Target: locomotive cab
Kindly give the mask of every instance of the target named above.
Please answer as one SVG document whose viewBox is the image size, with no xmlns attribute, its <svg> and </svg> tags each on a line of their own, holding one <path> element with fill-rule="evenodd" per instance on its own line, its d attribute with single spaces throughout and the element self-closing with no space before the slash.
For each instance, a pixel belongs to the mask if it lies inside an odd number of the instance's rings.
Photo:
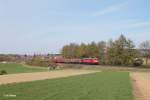
<svg viewBox="0 0 150 100">
<path fill-rule="evenodd" d="M 84 64 L 95 64 L 95 65 L 99 64 L 99 62 L 97 58 L 85 58 L 80 61 Z"/>
</svg>

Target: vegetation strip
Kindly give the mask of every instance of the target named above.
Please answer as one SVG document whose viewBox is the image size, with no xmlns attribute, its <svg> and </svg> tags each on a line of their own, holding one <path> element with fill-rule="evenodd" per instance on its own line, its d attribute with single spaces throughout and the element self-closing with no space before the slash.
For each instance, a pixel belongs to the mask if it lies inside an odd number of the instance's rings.
<svg viewBox="0 0 150 100">
<path fill-rule="evenodd" d="M 21 73 L 25 73 L 36 72 L 46 71 L 46 69 L 41 69 L 34 67 L 36 68 L 30 67 L 32 68 L 28 67 L 27 67 L 24 65 L 16 63 L 0 63 L 0 70 L 3 70 L 7 72 L 7 74 Z"/>
<path fill-rule="evenodd" d="M 0 99 L 3 100 L 50 100 L 133 100 L 132 89 L 130 81 L 129 73 L 125 72 L 102 72 L 98 73 L 90 74 L 86 75 L 74 76 L 72 77 L 55 79 L 47 80 L 32 82 L 23 83 L 15 84 L 4 85 L 0 86 Z"/>
</svg>

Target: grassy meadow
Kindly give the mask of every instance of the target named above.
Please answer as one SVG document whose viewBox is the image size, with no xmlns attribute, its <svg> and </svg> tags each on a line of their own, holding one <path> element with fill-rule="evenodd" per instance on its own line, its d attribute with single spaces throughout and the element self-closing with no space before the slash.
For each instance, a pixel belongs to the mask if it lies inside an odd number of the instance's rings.
<svg viewBox="0 0 150 100">
<path fill-rule="evenodd" d="M 0 63 L 0 70 L 5 70 L 8 74 L 21 73 L 35 72 L 46 71 L 46 69 L 33 67 L 30 67 L 26 65 L 15 63 Z"/>
<path fill-rule="evenodd" d="M 102 72 L 91 74 L 83 75 L 67 77 L 68 78 L 61 78 L 53 79 L 38 81 L 22 83 L 3 85 L 0 86 L 0 100 L 133 100 L 132 89 L 132 87 L 130 81 L 129 73 L 127 72 L 120 72 L 104 71 L 106 72 Z M 11 95 L 13 96 L 8 96 Z"/>
</svg>

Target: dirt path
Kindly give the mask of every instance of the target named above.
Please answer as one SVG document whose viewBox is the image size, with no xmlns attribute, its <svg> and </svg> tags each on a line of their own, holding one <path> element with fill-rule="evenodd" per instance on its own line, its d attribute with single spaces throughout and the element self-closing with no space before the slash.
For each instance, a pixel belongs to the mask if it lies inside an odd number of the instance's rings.
<svg viewBox="0 0 150 100">
<path fill-rule="evenodd" d="M 150 100 L 150 73 L 134 72 L 135 73 L 131 73 L 131 75 L 133 82 L 133 87 L 134 91 L 132 92 L 134 92 L 135 100 Z"/>
<path fill-rule="evenodd" d="M 4 84 L 13 83 L 25 82 L 29 81 L 40 80 L 49 79 L 63 77 L 71 76 L 76 75 L 84 74 L 93 73 L 97 71 L 82 70 L 73 70 L 69 69 L 71 70 L 60 70 L 47 72 L 43 72 L 29 73 L 14 74 L 8 75 L 4 75 L 0 76 L 0 85 Z"/>
</svg>

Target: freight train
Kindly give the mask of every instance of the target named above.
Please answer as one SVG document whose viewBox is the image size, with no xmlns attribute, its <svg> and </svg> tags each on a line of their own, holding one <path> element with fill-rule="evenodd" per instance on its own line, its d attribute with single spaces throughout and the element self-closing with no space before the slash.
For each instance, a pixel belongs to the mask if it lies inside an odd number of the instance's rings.
<svg viewBox="0 0 150 100">
<path fill-rule="evenodd" d="M 70 63 L 75 64 L 85 64 L 98 65 L 100 64 L 100 60 L 97 58 L 81 58 L 83 59 L 79 58 L 65 58 L 61 56 L 58 56 L 53 58 L 53 62 L 58 63 L 63 63 L 72 64 Z M 141 66 L 143 64 L 143 60 L 139 58 L 135 58 L 137 59 L 134 59 L 133 64 L 135 66 Z"/>
<path fill-rule="evenodd" d="M 53 60 L 55 63 L 66 63 L 79 64 L 87 64 L 98 65 L 99 63 L 99 62 L 98 58 L 81 58 L 83 59 L 77 58 L 69 58 L 71 59 L 67 58 L 59 57 L 54 57 Z"/>
</svg>

